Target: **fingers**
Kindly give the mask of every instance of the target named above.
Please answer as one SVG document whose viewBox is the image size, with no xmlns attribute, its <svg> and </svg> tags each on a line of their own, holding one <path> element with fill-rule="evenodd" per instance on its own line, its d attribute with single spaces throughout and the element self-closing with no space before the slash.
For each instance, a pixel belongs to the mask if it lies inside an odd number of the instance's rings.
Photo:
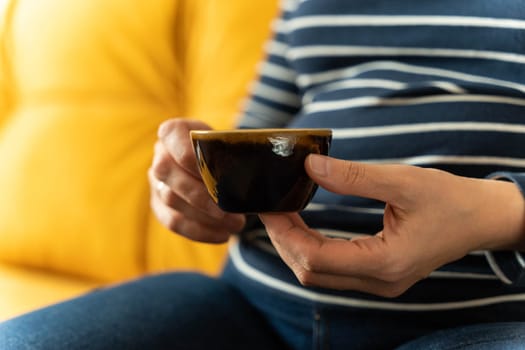
<svg viewBox="0 0 525 350">
<path fill-rule="evenodd" d="M 351 276 L 333 275 L 325 273 L 318 273 L 306 270 L 296 270 L 294 272 L 299 282 L 304 286 L 319 287 L 337 290 L 350 290 L 377 295 L 382 297 L 391 298 L 398 297 L 417 281 L 414 281 L 408 278 L 403 280 L 391 282 L 370 278 L 358 276 Z"/>
<path fill-rule="evenodd" d="M 302 258 L 309 256 L 308 252 L 316 252 L 322 245 L 323 240 L 321 235 L 315 232 L 310 232 L 308 228 L 296 213 L 279 215 L 261 214 L 259 216 L 261 220 L 266 227 L 269 237 L 273 245 L 286 264 L 295 272 L 310 269 L 309 260 Z M 297 242 L 297 245 L 289 243 L 292 242 Z"/>
<path fill-rule="evenodd" d="M 209 196 L 205 200 L 218 214 L 211 215 L 209 211 L 204 210 L 198 205 L 198 201 L 193 198 L 186 200 L 182 198 L 167 185 L 162 182 L 155 179 L 150 175 L 150 182 L 164 185 L 152 187 L 151 204 L 153 211 L 161 223 L 170 230 L 178 233 L 194 240 L 215 243 L 225 242 L 231 234 L 239 231 L 244 227 L 245 219 L 243 215 L 228 214 L 221 211 L 214 203 L 210 201 Z"/>
<path fill-rule="evenodd" d="M 163 166 L 159 166 L 155 161 L 148 172 L 148 175 L 151 186 L 152 197 L 158 198 L 159 201 L 172 210 L 180 211 L 184 216 L 194 220 L 201 220 L 205 224 L 213 225 L 220 222 L 222 226 L 226 225 L 232 232 L 236 232 L 243 228 L 244 220 L 244 216 L 226 213 L 219 208 L 212 200 L 202 182 L 185 171 L 172 161 L 167 173 L 157 170 Z M 165 163 L 170 162 L 169 158 L 168 160 L 160 160 Z"/>
<path fill-rule="evenodd" d="M 388 297 L 398 296 L 419 279 L 423 278 L 428 274 L 415 271 L 414 266 L 401 255 L 394 255 L 389 243 L 385 241 L 382 234 L 353 241 L 330 239 L 313 230 L 308 228 L 297 214 L 283 214 L 275 215 L 265 214 L 260 216 L 275 247 L 285 262 L 293 271 L 302 284 L 310 286 L 318 286 L 326 288 L 355 290 Z"/>
<path fill-rule="evenodd" d="M 331 157 L 312 154 L 308 156 L 305 165 L 306 170 L 310 177 L 321 186 L 329 191 L 341 194 L 358 196 L 375 199 L 396 204 L 402 206 L 404 198 L 405 199 L 410 197 L 406 195 L 407 191 L 412 192 L 412 188 L 416 181 L 411 181 L 420 172 L 417 167 L 402 165 L 378 165 L 339 160 Z"/>
<path fill-rule="evenodd" d="M 169 187 L 169 191 L 161 191 L 164 195 L 163 200 L 170 207 L 174 208 L 175 200 L 181 200 L 202 213 L 217 219 L 221 219 L 227 214 L 219 209 L 215 203 L 213 202 L 201 180 L 178 165 L 174 160 L 167 152 L 163 144 L 159 142 L 156 146 L 156 151 L 159 156 L 154 159 L 152 167 L 149 173 L 151 183 L 155 183 L 156 180 L 160 181 Z"/>
<path fill-rule="evenodd" d="M 206 130 L 211 128 L 204 123 L 196 120 L 178 119 L 170 119 L 161 124 L 158 133 L 159 140 L 171 158 L 182 168 L 195 177 L 200 178 L 200 175 L 195 156 L 190 136 L 189 134 L 191 130 L 197 129 Z"/>
<path fill-rule="evenodd" d="M 362 239 L 358 241 L 328 239 L 316 231 L 308 228 L 297 214 L 282 214 L 277 215 L 261 214 L 260 216 L 274 245 L 279 251 L 288 256 L 305 269 L 309 271 L 340 275 L 349 274 L 368 276 L 380 275 L 377 267 L 385 260 L 384 245 L 380 237 L 372 237 L 372 242 L 367 239 Z"/>
<path fill-rule="evenodd" d="M 189 134 L 191 129 L 210 129 L 202 122 L 183 119 L 176 119 L 164 122 L 159 129 L 159 139 L 155 145 L 155 155 L 151 167 L 148 172 L 151 191 L 151 206 L 158 220 L 170 230 L 194 240 L 215 243 L 225 242 L 231 234 L 239 231 L 244 227 L 245 219 L 244 215 L 225 213 L 211 199 L 200 176 Z"/>
<path fill-rule="evenodd" d="M 151 206 L 157 218 L 165 227 L 186 237 L 196 241 L 212 243 L 222 243 L 227 241 L 231 233 L 225 229 L 221 229 L 220 225 L 214 226 L 212 221 L 209 219 L 192 215 L 188 216 L 187 213 L 192 211 L 187 209 L 179 210 L 175 210 L 163 203 L 159 196 L 152 196 L 151 202 Z"/>
</svg>

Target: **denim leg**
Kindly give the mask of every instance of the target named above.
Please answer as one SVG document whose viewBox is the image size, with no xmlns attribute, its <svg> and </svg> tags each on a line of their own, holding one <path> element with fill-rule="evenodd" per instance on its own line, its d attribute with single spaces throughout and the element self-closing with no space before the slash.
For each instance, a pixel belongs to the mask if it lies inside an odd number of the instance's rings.
<svg viewBox="0 0 525 350">
<path fill-rule="evenodd" d="M 223 281 L 193 273 L 173 273 L 148 277 L 109 288 L 101 289 L 77 298 L 8 320 L 0 324 L 0 350 L 15 350 L 36 349 L 40 350 L 113 349 L 282 349 L 281 342 L 268 325 L 243 298 L 240 294 Z"/>
<path fill-rule="evenodd" d="M 433 350 L 520 350 L 525 349 L 525 322 L 509 322 L 505 323 L 481 324 L 440 331 L 431 334 L 417 339 L 402 346 L 397 350 L 418 350 L 420 349 Z"/>
</svg>

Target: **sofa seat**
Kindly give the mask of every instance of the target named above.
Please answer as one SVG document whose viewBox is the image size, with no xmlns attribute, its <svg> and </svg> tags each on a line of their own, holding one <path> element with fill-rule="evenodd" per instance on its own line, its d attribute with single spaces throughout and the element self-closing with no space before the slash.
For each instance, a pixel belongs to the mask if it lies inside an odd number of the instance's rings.
<svg viewBox="0 0 525 350">
<path fill-rule="evenodd" d="M 14 316 L 29 311 L 66 299 L 82 294 L 100 286 L 103 283 L 64 274 L 46 270 L 39 270 L 10 264 L 0 263 L 0 321 Z"/>
</svg>

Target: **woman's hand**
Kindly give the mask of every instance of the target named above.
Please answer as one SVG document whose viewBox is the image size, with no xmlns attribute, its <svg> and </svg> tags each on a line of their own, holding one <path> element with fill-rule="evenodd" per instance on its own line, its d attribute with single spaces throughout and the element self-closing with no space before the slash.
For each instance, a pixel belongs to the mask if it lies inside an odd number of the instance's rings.
<svg viewBox="0 0 525 350">
<path fill-rule="evenodd" d="M 201 178 L 197 165 L 196 159 L 189 134 L 191 129 L 211 129 L 207 125 L 199 121 L 184 119 L 172 119 L 163 123 L 159 128 L 158 134 L 159 138 L 155 145 L 155 152 L 152 165 L 148 172 L 148 176 L 151 189 L 151 206 L 155 214 L 161 223 L 169 229 L 193 240 L 212 243 L 221 243 L 227 241 L 231 234 L 240 231 L 246 222 L 243 215 L 225 213 L 212 201 Z"/>
<path fill-rule="evenodd" d="M 333 192 L 377 199 L 386 203 L 382 231 L 373 236 L 352 240 L 330 239 L 307 227 L 298 214 L 265 214 L 260 216 L 274 245 L 283 259 L 294 272 L 301 283 L 306 285 L 345 290 L 355 290 L 388 297 L 398 296 L 419 280 L 424 278 L 437 268 L 462 257 L 473 250 L 515 248 L 523 247 L 525 240 L 525 205 L 522 195 L 514 184 L 502 181 L 465 178 L 438 170 L 402 165 L 374 165 L 338 160 L 327 157 L 313 155 L 308 157 L 305 164 L 308 174 L 321 186 Z"/>
</svg>

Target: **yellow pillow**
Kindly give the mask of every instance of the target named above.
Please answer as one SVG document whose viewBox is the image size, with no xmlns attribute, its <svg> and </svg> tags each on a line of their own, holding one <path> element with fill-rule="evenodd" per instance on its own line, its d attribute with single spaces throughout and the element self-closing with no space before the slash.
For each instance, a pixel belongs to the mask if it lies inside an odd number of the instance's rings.
<svg viewBox="0 0 525 350">
<path fill-rule="evenodd" d="M 6 51 L 6 45 L 7 45 L 5 41 L 7 33 L 6 34 L 7 29 L 6 18 L 10 8 L 7 0 L 0 0 L 0 133 L 1 131 L 1 126 L 5 121 L 12 100 L 8 93 L 8 86 L 10 83 L 10 79 L 6 65 L 7 52 Z"/>
<path fill-rule="evenodd" d="M 240 105 L 248 93 L 248 87 L 255 77 L 258 64 L 263 57 L 263 44 L 269 39 L 271 22 L 277 14 L 278 6 L 278 0 L 251 1 L 241 0 L 228 0 L 227 6 L 220 0 L 186 1 L 194 7 L 200 4 L 196 18 L 187 30 L 189 32 L 198 33 L 199 37 L 189 43 L 186 55 L 185 61 L 191 63 L 191 67 L 188 71 L 187 87 L 189 92 L 186 101 L 187 114 L 199 117 L 217 128 L 226 128 L 232 126 L 232 117 L 236 116 L 240 109 Z"/>
<path fill-rule="evenodd" d="M 159 123 L 164 119 L 176 116 L 198 117 L 218 128 L 231 127 L 239 104 L 255 71 L 255 66 L 260 57 L 262 44 L 269 32 L 269 23 L 276 11 L 276 1 L 260 2 L 231 0 L 226 7 L 223 2 L 207 0 L 157 0 L 149 2 L 138 0 L 44 0 L 40 1 L 10 0 L 11 9 L 0 31 L 4 33 L 0 49 L 0 72 L 6 73 L 0 83 L 11 102 L 0 112 L 0 157 L 0 260 L 13 263 L 64 272 L 102 280 L 118 280 L 149 271 L 171 268 L 189 268 L 212 272 L 218 271 L 226 249 L 225 245 L 214 246 L 194 243 L 170 233 L 155 220 L 149 208 L 149 191 L 146 176 Z"/>
<path fill-rule="evenodd" d="M 140 1 L 118 0 L 100 0 L 78 1 L 60 0 L 30 1 L 20 0 L 13 3 L 13 10 L 4 23 L 8 26 L 1 46 L 7 60 L 5 67 L 13 80 L 8 92 L 16 103 L 2 126 L 0 142 L 0 243 L 0 260 L 106 280 L 113 280 L 133 276 L 145 270 L 145 244 L 150 217 L 146 171 L 150 162 L 157 125 L 165 118 L 180 115 L 179 90 L 182 72 L 175 48 L 179 34 L 176 27 L 178 2 L 173 0 Z"/>
</svg>

